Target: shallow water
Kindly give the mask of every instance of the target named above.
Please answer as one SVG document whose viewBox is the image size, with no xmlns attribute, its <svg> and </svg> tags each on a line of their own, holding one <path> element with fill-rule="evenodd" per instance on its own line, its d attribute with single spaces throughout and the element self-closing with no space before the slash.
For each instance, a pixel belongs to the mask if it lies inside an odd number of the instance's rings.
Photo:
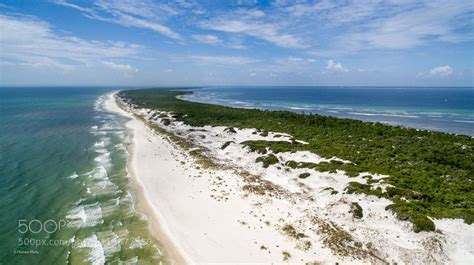
<svg viewBox="0 0 474 265">
<path fill-rule="evenodd" d="M 106 262 L 157 263 L 164 260 L 148 233 L 146 219 L 135 211 L 132 197 L 129 191 L 129 178 L 126 171 L 128 133 L 124 127 L 126 119 L 104 109 L 105 94 L 112 89 L 90 88 L 0 88 L 0 212 L 0 264 L 102 264 Z"/>
<path fill-rule="evenodd" d="M 192 101 L 217 104 L 236 107 L 295 111 L 293 112 L 315 113 L 344 118 L 350 118 L 368 121 L 381 122 L 394 125 L 400 125 L 415 128 L 470 135 L 474 135 L 474 88 L 442 87 L 431 88 L 427 87 L 420 88 L 416 87 L 211 87 L 200 89 L 195 89 L 193 94 L 182 97 Z"/>
</svg>

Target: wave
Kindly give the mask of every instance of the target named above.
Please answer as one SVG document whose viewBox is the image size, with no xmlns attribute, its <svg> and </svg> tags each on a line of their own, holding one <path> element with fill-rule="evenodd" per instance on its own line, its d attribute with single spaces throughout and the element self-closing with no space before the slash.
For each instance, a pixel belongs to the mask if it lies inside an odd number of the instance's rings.
<svg viewBox="0 0 474 265">
<path fill-rule="evenodd" d="M 289 109 L 298 110 L 314 110 L 314 108 L 304 107 L 289 107 Z"/>
<path fill-rule="evenodd" d="M 103 232 L 97 232 L 98 237 L 101 243 L 102 250 L 105 257 L 109 257 L 120 251 L 121 247 L 121 241 L 122 241 L 117 234 L 111 231 L 105 231 Z"/>
<path fill-rule="evenodd" d="M 454 122 L 465 123 L 474 123 L 474 120 L 453 120 Z"/>
<path fill-rule="evenodd" d="M 92 265 L 100 265 L 105 264 L 105 255 L 104 250 L 102 244 L 98 239 L 95 233 L 93 235 L 82 240 L 80 242 L 78 245 L 78 248 L 85 248 L 90 250 L 87 259 Z"/>
<path fill-rule="evenodd" d="M 412 118 L 419 118 L 419 116 L 412 115 L 400 114 L 395 114 L 377 113 L 373 113 L 355 112 L 348 112 L 348 114 L 356 115 L 367 116 L 378 116 L 395 117 Z"/>
<path fill-rule="evenodd" d="M 78 228 L 91 227 L 104 223 L 102 216 L 102 211 L 98 203 L 92 204 L 80 205 L 71 209 L 65 217 L 70 220 L 71 225 Z"/>
<path fill-rule="evenodd" d="M 74 179 L 79 177 L 79 175 L 75 172 L 67 178 L 72 179 Z"/>
</svg>

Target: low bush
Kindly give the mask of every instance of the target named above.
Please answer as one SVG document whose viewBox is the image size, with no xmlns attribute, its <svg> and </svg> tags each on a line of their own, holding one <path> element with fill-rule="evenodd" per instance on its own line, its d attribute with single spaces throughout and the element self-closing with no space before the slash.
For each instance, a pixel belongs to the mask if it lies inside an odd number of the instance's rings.
<svg viewBox="0 0 474 265">
<path fill-rule="evenodd" d="M 271 165 L 275 164 L 279 162 L 278 158 L 275 155 L 271 154 L 267 156 L 261 156 L 257 158 L 256 157 L 256 162 L 262 162 L 264 168 L 268 168 Z"/>
<path fill-rule="evenodd" d="M 309 173 L 301 173 L 301 175 L 300 173 L 298 177 L 302 179 L 309 177 L 311 174 Z"/>
<path fill-rule="evenodd" d="M 354 217 L 354 218 L 361 219 L 363 216 L 363 210 L 361 206 L 356 202 L 353 202 L 351 205 L 351 211 Z"/>
</svg>

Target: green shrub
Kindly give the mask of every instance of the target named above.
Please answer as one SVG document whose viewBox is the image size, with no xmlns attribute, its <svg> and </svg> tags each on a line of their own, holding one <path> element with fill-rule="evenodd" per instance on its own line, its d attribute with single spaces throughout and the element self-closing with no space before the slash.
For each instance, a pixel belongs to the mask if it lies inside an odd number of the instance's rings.
<svg viewBox="0 0 474 265">
<path fill-rule="evenodd" d="M 237 131 L 232 127 L 228 127 L 224 129 L 224 132 L 233 133 L 237 133 Z"/>
<path fill-rule="evenodd" d="M 435 231 L 435 225 L 422 211 L 423 209 L 416 205 L 411 202 L 402 201 L 398 201 L 398 202 L 394 204 L 389 205 L 384 209 L 393 211 L 399 219 L 411 221 L 413 224 L 413 228 L 416 233 L 423 231 Z"/>
<path fill-rule="evenodd" d="M 165 118 L 167 119 L 163 119 L 160 121 L 164 124 L 163 125 L 167 126 L 171 123 L 170 119 Z"/>
<path fill-rule="evenodd" d="M 222 151 L 223 150 L 227 147 L 232 143 L 234 143 L 234 141 L 228 141 L 224 143 L 221 147 Z"/>
<path fill-rule="evenodd" d="M 411 220 L 414 226 L 414 232 L 419 233 L 417 232 L 426 231 L 434 231 L 435 229 L 435 225 L 432 220 L 430 220 L 427 216 L 423 215 L 414 215 Z"/>
<path fill-rule="evenodd" d="M 299 174 L 299 176 L 298 177 L 303 179 L 308 177 L 312 174 L 305 172 L 307 173 L 303 173 Z"/>
<path fill-rule="evenodd" d="M 354 217 L 354 218 L 361 219 L 363 216 L 363 210 L 361 206 L 356 202 L 353 202 L 351 205 L 351 211 Z"/>
<path fill-rule="evenodd" d="M 294 169 L 298 167 L 298 163 L 296 161 L 292 160 L 288 161 L 284 164 L 287 166 Z"/>
<path fill-rule="evenodd" d="M 257 157 L 256 162 L 262 162 L 264 168 L 268 168 L 271 165 L 275 164 L 279 162 L 278 158 L 275 155 L 271 154 L 267 156 L 263 156 Z"/>
</svg>

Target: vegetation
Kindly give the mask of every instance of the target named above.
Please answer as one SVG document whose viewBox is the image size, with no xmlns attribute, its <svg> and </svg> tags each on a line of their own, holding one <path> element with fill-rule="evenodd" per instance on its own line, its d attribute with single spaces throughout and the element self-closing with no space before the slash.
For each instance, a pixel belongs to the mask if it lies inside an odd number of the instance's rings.
<svg viewBox="0 0 474 265">
<path fill-rule="evenodd" d="M 228 147 L 231 143 L 234 143 L 234 141 L 228 141 L 224 143 L 221 148 L 223 150 Z"/>
<path fill-rule="evenodd" d="M 303 179 L 308 177 L 312 174 L 306 172 L 304 173 L 302 173 L 298 175 L 298 177 Z"/>
<path fill-rule="evenodd" d="M 298 232 L 293 226 L 289 224 L 285 224 L 282 228 L 283 233 L 289 237 L 295 239 L 295 240 L 299 240 L 303 238 L 307 237 L 304 233 Z"/>
<path fill-rule="evenodd" d="M 262 162 L 264 168 L 268 168 L 271 165 L 275 164 L 279 162 L 278 158 L 275 155 L 271 154 L 267 156 L 263 156 L 257 157 L 256 162 Z"/>
<path fill-rule="evenodd" d="M 166 126 L 170 125 L 170 121 L 171 123 L 170 119 L 164 118 L 166 119 L 162 119 L 161 122 Z"/>
<path fill-rule="evenodd" d="M 363 216 L 363 210 L 361 206 L 356 202 L 355 202 L 351 204 L 351 211 L 354 217 L 354 218 L 361 219 Z"/>
<path fill-rule="evenodd" d="M 336 170 L 341 170 L 345 171 L 348 176 L 352 177 L 356 177 L 360 173 L 354 163 L 344 163 L 338 160 L 330 160 L 330 162 L 326 162 L 324 161 L 319 163 L 301 162 L 299 163 L 295 161 L 289 161 L 285 164 L 292 168 L 308 168 L 316 170 L 320 172 L 325 172 L 336 173 Z M 252 144 L 247 144 L 250 146 Z"/>
<path fill-rule="evenodd" d="M 363 184 L 358 182 L 349 182 L 349 184 L 346 188 L 346 192 L 349 194 L 354 194 L 352 193 L 358 194 L 363 193 L 369 195 L 373 195 L 379 197 L 384 197 L 388 198 L 385 193 L 384 193 L 380 187 L 375 188 L 374 190 L 371 185 L 367 184 Z"/>
<path fill-rule="evenodd" d="M 223 130 L 226 132 L 231 133 L 237 133 L 235 129 L 233 127 L 229 127 Z"/>
<path fill-rule="evenodd" d="M 369 194 L 387 198 L 393 201 L 393 206 L 386 208 L 395 212 L 399 218 L 412 221 L 417 231 L 431 230 L 435 228 L 428 216 L 435 218 L 461 218 L 471 224 L 474 220 L 474 141 L 473 137 L 398 127 L 375 123 L 317 115 L 307 115 L 284 111 L 266 111 L 254 109 L 241 109 L 179 100 L 175 97 L 188 92 L 171 89 L 124 90 L 119 94 L 137 106 L 168 111 L 172 111 L 177 119 L 193 126 L 213 125 L 240 128 L 257 128 L 265 137 L 270 132 L 288 133 L 296 139 L 304 141 L 309 144 L 300 144 L 296 142 L 250 141 L 244 143 L 252 150 L 266 155 L 268 148 L 274 152 L 293 151 L 310 151 L 328 159 L 335 157 L 350 161 L 352 163 L 341 163 L 334 160 L 317 164 L 302 164 L 297 161 L 288 163 L 288 167 L 310 167 L 322 171 L 344 170 L 349 176 L 356 176 L 364 172 L 388 175 L 384 182 L 394 187 L 384 192 L 379 189 L 374 189 L 371 184 L 350 184 L 346 191 Z M 267 156 L 264 160 L 274 158 Z"/>
</svg>

